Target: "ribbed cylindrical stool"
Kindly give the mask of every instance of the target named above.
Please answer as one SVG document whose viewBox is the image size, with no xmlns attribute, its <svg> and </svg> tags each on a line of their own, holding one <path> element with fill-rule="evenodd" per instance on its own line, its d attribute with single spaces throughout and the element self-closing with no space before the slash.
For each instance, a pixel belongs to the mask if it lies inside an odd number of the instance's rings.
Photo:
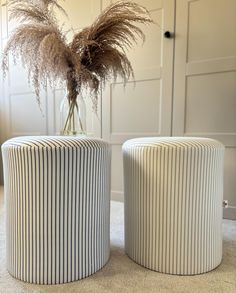
<svg viewBox="0 0 236 293">
<path fill-rule="evenodd" d="M 7 267 L 11 275 L 26 282 L 41 284 L 56 284 L 70 282 L 84 278 L 94 273 L 105 265 L 108 260 L 110 252 L 109 230 L 110 210 L 110 148 L 106 142 L 92 138 L 40 136 L 42 137 L 23 137 L 11 139 L 3 144 L 2 148 L 4 168 L 5 193 L 7 208 Z"/>
<path fill-rule="evenodd" d="M 125 250 L 129 257 L 139 264 L 153 270 L 171 274 L 190 275 L 203 273 L 212 270 L 220 264 L 222 257 L 222 205 L 223 183 L 223 168 L 224 146 L 217 141 L 205 138 L 188 138 L 175 137 L 171 138 L 142 138 L 129 140 L 123 146 L 125 201 Z"/>
</svg>

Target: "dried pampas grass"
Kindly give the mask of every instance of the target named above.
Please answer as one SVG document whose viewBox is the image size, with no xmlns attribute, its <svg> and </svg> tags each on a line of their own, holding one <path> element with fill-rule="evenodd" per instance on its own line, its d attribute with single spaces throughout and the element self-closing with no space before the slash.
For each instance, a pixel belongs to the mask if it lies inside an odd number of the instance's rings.
<svg viewBox="0 0 236 293">
<path fill-rule="evenodd" d="M 8 68 L 8 57 L 10 53 L 14 56 L 15 60 L 21 59 L 21 63 L 27 68 L 29 75 L 29 79 L 32 83 L 35 89 L 36 94 L 39 101 L 40 87 L 42 85 L 46 88 L 48 82 L 52 85 L 58 81 L 62 82 L 66 81 L 68 92 L 68 99 L 75 101 L 78 94 L 82 88 L 88 88 L 91 92 L 95 94 L 92 99 L 95 107 L 97 102 L 96 97 L 102 82 L 102 86 L 109 79 L 121 76 L 125 83 L 133 74 L 133 69 L 131 64 L 126 56 L 125 52 L 138 38 L 145 39 L 144 34 L 137 24 L 147 24 L 152 22 L 147 10 L 143 7 L 131 1 L 119 1 L 106 8 L 98 17 L 92 25 L 83 29 L 79 33 L 75 34 L 71 43 L 67 43 L 65 34 L 60 27 L 54 13 L 54 7 L 65 13 L 66 13 L 56 0 L 10 0 L 8 3 L 11 14 L 11 18 L 18 20 L 20 24 L 15 30 L 11 36 L 4 51 L 2 66 L 5 73 Z"/>
</svg>

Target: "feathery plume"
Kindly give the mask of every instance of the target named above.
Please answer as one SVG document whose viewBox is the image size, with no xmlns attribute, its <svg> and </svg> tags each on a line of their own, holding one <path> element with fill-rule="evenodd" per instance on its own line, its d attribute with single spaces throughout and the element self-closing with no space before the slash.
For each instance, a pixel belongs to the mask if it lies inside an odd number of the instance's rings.
<svg viewBox="0 0 236 293">
<path fill-rule="evenodd" d="M 16 60 L 20 59 L 22 64 L 27 68 L 30 80 L 34 87 L 39 102 L 40 88 L 41 84 L 45 89 L 48 83 L 52 85 L 56 82 L 66 82 L 68 91 L 68 98 L 70 101 L 75 100 L 82 87 L 89 88 L 94 106 L 96 109 L 97 97 L 101 84 L 104 85 L 107 80 L 111 78 L 116 79 L 119 75 L 126 83 L 129 78 L 134 76 L 133 68 L 125 53 L 127 49 L 131 47 L 140 38 L 144 41 L 145 37 L 138 24 L 149 24 L 153 22 L 149 15 L 148 11 L 142 6 L 130 1 L 119 1 L 107 7 L 98 17 L 91 26 L 84 28 L 80 32 L 75 34 L 71 43 L 67 43 L 65 34 L 59 25 L 54 12 L 54 7 L 66 14 L 64 10 L 60 5 L 58 0 L 9 0 L 9 9 L 11 13 L 11 19 L 15 19 L 20 22 L 19 26 L 15 29 L 8 42 L 5 48 L 3 56 L 2 66 L 5 74 L 8 68 L 8 57 L 11 53 Z"/>
</svg>

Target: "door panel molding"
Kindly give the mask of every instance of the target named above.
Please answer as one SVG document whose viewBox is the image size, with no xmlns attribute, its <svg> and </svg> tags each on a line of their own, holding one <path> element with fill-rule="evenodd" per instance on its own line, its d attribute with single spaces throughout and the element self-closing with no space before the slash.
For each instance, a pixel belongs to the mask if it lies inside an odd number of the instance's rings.
<svg viewBox="0 0 236 293">
<path fill-rule="evenodd" d="M 235 180 L 230 179 L 231 174 L 236 174 L 236 164 L 231 162 L 236 162 L 236 125 L 235 121 L 236 113 L 236 55 L 228 52 L 235 52 L 236 44 L 236 39 L 227 33 L 234 28 L 234 36 L 236 27 L 229 24 L 236 21 L 232 15 L 232 11 L 236 11 L 236 2 L 233 0 L 222 1 L 204 0 L 197 0 L 193 1 L 185 0 L 176 0 L 176 32 L 175 48 L 174 81 L 173 110 L 173 136 L 199 136 L 212 138 L 221 141 L 226 147 L 224 198 L 229 200 L 231 206 L 236 206 Z M 236 219 L 236 208 L 228 210 L 224 209 L 224 216 L 228 218 L 232 218 Z M 223 22 L 219 18 L 228 15 L 227 21 Z M 201 16 L 201 23 L 198 18 L 200 11 L 204 12 Z M 227 44 L 231 44 L 232 47 L 225 47 L 224 43 L 225 39 Z M 215 44 L 219 44 L 215 53 Z M 189 50 L 192 50 L 191 59 Z M 211 9 L 214 3 L 214 10 Z M 203 43 L 198 43 L 200 39 Z M 220 31 L 217 30 L 219 25 Z"/>
</svg>

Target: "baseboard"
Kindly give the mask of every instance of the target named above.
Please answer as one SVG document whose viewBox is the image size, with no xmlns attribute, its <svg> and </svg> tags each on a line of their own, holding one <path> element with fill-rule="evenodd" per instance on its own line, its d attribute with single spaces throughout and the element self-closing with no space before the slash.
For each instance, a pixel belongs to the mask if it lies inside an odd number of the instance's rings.
<svg viewBox="0 0 236 293">
<path fill-rule="evenodd" d="M 227 207 L 229 208 L 225 208 L 223 211 L 223 218 L 225 219 L 236 220 L 236 207 L 230 208 L 232 207 Z"/>
<path fill-rule="evenodd" d="M 120 191 L 111 191 L 111 200 L 120 202 L 124 202 L 124 193 Z"/>
<path fill-rule="evenodd" d="M 3 167 L 2 162 L 1 149 L 0 151 L 0 185 L 3 185 Z"/>
<path fill-rule="evenodd" d="M 4 190 L 3 185 L 0 185 L 0 196 L 1 198 L 4 194 Z"/>
</svg>

